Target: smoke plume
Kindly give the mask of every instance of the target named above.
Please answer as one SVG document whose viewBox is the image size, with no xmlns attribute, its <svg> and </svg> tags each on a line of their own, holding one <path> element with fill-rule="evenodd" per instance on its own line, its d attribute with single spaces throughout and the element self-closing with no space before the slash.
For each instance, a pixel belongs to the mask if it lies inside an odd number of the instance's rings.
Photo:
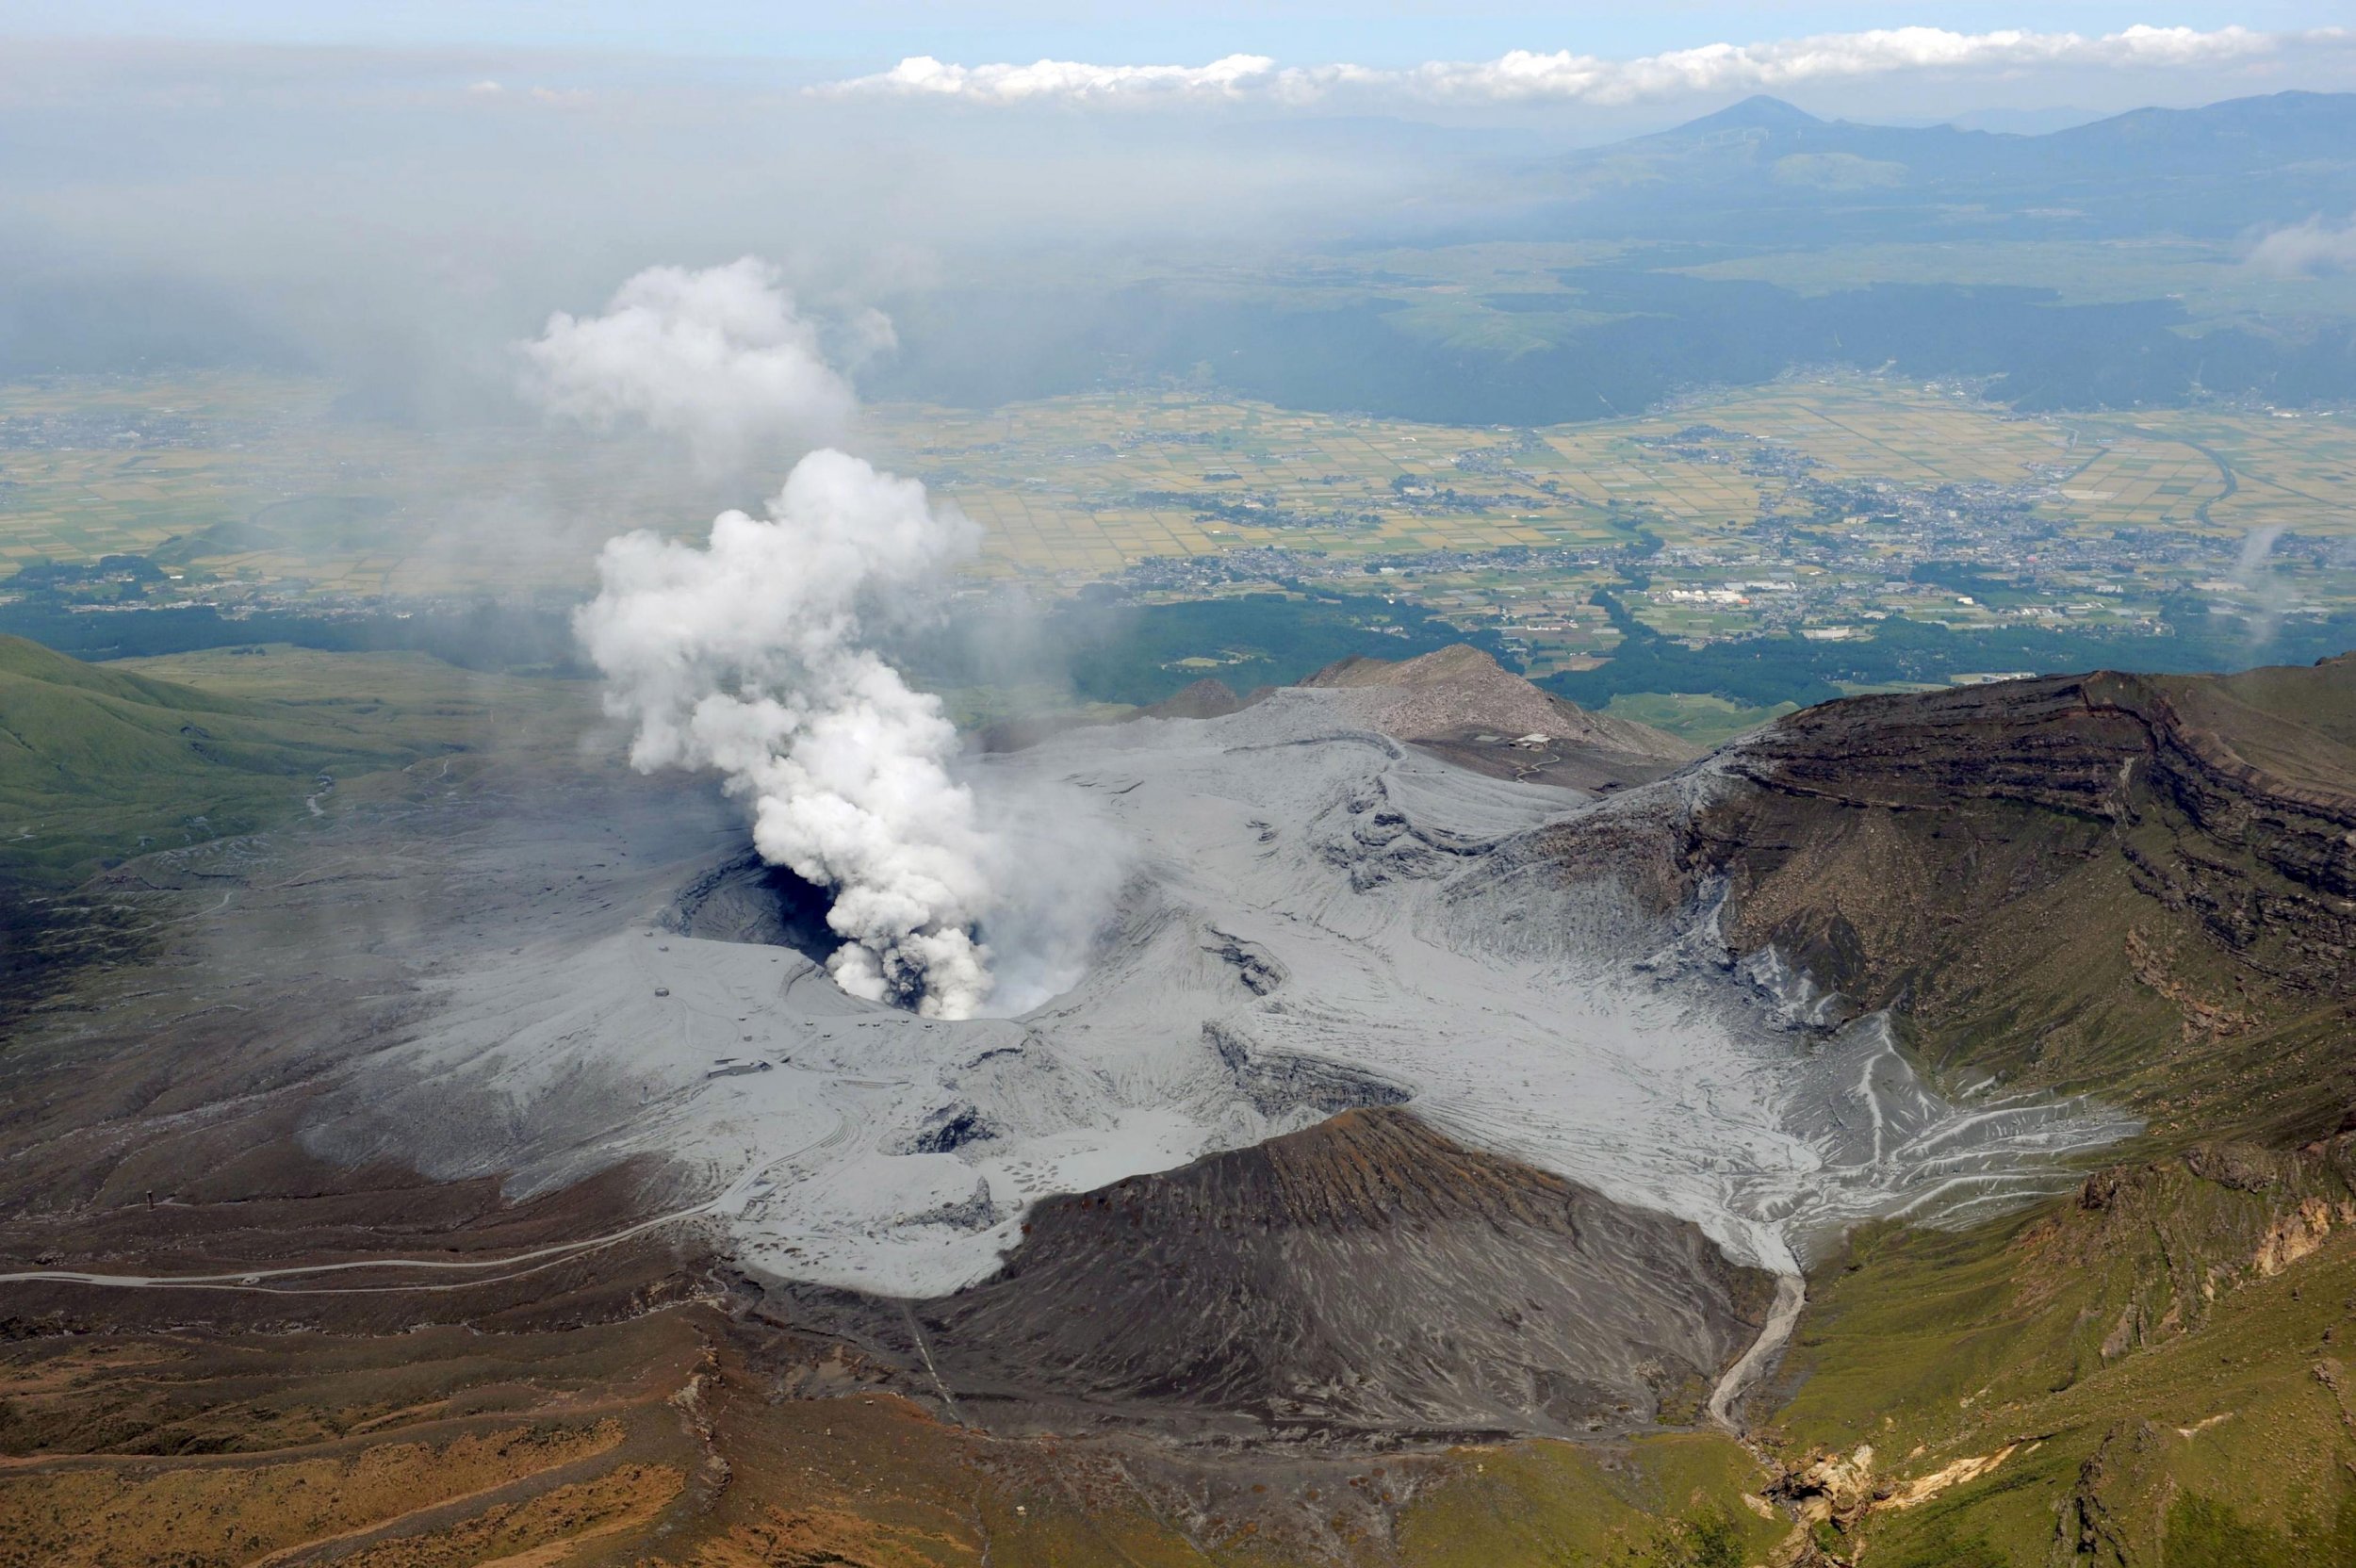
<svg viewBox="0 0 2356 1568">
<path fill-rule="evenodd" d="M 678 267 L 648 268 L 623 284 L 602 315 L 585 319 L 555 312 L 539 338 L 522 347 L 529 369 L 528 389 L 549 413 L 602 429 L 633 419 L 660 433 L 682 438 L 706 473 L 728 473 L 767 449 L 802 449 L 839 438 L 856 406 L 855 394 L 824 356 L 817 325 L 802 316 L 771 265 L 747 256 L 728 265 L 693 271 Z M 862 339 L 890 342 L 890 321 L 870 310 L 856 323 Z"/>
<path fill-rule="evenodd" d="M 2286 528 L 2277 523 L 2254 529 L 2246 534 L 2239 548 L 2232 579 L 2242 586 L 2250 608 L 2246 621 L 2248 646 L 2253 656 L 2274 640 L 2293 598 L 2272 567 L 2269 558 Z"/>
<path fill-rule="evenodd" d="M 2264 271 L 2286 277 L 2324 277 L 2356 272 L 2356 216 L 2340 224 L 2329 223 L 2318 214 L 2299 224 L 2277 228 L 2261 237 L 2246 257 L 2248 265 Z"/>
<path fill-rule="evenodd" d="M 836 449 L 802 456 L 761 517 L 733 510 L 718 515 L 701 547 L 641 531 L 609 541 L 598 559 L 601 591 L 575 620 L 581 642 L 607 678 L 606 710 L 634 726 L 633 766 L 716 769 L 750 806 L 759 853 L 833 892 L 828 924 L 843 940 L 827 966 L 844 990 L 946 1018 L 970 1017 L 991 993 L 990 954 L 973 933 L 996 907 L 1006 857 L 999 837 L 981 825 L 972 792 L 951 773 L 958 738 L 936 697 L 916 692 L 862 640 L 872 622 L 938 581 L 977 545 L 978 530 L 952 507 L 933 505 L 923 487 Z M 741 457 L 755 439 L 781 440 L 848 413 L 848 388 L 816 353 L 816 335 L 760 262 L 696 272 L 657 268 L 624 286 L 608 315 L 583 321 L 560 314 L 526 352 L 550 411 L 596 422 L 630 417 L 681 436 L 704 462 Z"/>
</svg>

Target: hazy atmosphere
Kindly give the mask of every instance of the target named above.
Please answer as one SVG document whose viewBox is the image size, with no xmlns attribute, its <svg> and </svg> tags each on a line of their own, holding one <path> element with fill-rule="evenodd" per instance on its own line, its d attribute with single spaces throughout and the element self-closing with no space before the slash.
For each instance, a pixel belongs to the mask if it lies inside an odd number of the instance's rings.
<svg viewBox="0 0 2356 1568">
<path fill-rule="evenodd" d="M 2356 1414 L 2339 1346 L 2356 1325 L 2356 21 L 2327 6 L 1365 6 L 221 5 L 22 3 L 0 19 L 0 1565 L 1289 1565 L 1869 1568 L 2356 1563 Z"/>
</svg>

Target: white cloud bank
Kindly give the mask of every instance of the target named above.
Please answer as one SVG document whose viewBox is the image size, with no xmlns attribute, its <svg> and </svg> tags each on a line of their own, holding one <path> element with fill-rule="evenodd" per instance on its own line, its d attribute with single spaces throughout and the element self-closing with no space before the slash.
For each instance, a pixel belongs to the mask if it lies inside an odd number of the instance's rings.
<svg viewBox="0 0 2356 1568">
<path fill-rule="evenodd" d="M 2248 263 L 2257 270 L 2283 276 L 2320 276 L 2356 272 L 2356 216 L 2342 223 L 2331 224 L 2318 215 L 2299 224 L 2275 229 L 2258 240 L 2248 256 Z"/>
<path fill-rule="evenodd" d="M 2315 48 L 2356 48 L 2356 29 L 2335 27 L 2290 32 L 2136 25 L 2101 36 L 2006 30 L 1970 34 L 1916 25 L 1747 44 L 1718 43 L 1621 61 L 1564 51 L 1514 51 L 1484 63 L 1436 61 L 1397 71 L 1349 65 L 1283 66 L 1265 56 L 1232 55 L 1204 65 L 1105 65 L 1056 60 L 965 66 L 916 56 L 885 72 L 812 89 L 817 93 L 965 101 L 983 105 L 1229 102 L 1310 104 L 1349 94 L 1402 96 L 1432 103 L 1482 105 L 1557 101 L 1613 106 L 1688 94 L 1783 90 L 1813 83 L 1920 73 L 2000 74 L 2056 67 L 2122 70 L 2182 69 L 2253 62 Z"/>
</svg>

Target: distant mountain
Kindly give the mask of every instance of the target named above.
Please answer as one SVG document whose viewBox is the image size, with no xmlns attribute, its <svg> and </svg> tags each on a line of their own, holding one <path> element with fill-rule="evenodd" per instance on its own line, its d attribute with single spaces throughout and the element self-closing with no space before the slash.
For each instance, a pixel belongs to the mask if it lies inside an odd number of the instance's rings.
<svg viewBox="0 0 2356 1568">
<path fill-rule="evenodd" d="M 1990 108 L 1972 111 L 1922 123 L 1947 123 L 1958 129 L 2021 135 L 2041 135 L 2091 122 L 2106 116 L 2076 107 L 2058 106 L 2036 109 Z"/>
<path fill-rule="evenodd" d="M 2144 108 L 2031 139 L 2041 154 L 2086 167 L 2166 156 L 2183 173 L 2184 160 L 2210 170 L 2264 170 L 2311 159 L 2345 167 L 2356 162 L 2356 93 L 2285 92 L 2227 101 L 2193 109 Z"/>
<path fill-rule="evenodd" d="M 1824 126 L 1826 122 L 1781 100 L 1758 93 L 1722 110 L 1687 122 L 1661 135 L 1670 137 L 1710 137 L 1723 132 L 1757 130 L 1775 131 Z"/>
<path fill-rule="evenodd" d="M 1712 148 L 1741 143 L 1767 155 L 1809 151 L 1977 165 L 1990 170 L 2042 163 L 2054 168 L 2113 163 L 2122 155 L 2144 160 L 2161 154 L 2196 157 L 2210 165 L 2252 168 L 2316 157 L 2346 162 L 2356 158 L 2356 93 L 2283 92 L 2184 109 L 2148 107 L 2034 136 L 1947 125 L 1901 126 L 1823 120 L 1780 100 L 1761 94 L 1675 127 L 1599 150 L 1603 153 L 1640 147 Z"/>
<path fill-rule="evenodd" d="M 1694 264 L 1774 252 L 1800 253 L 1883 244 L 2013 244 L 2186 236 L 2224 243 L 2268 227 L 2356 208 L 2356 95 L 2288 92 L 2184 110 L 2146 109 L 2041 135 L 1825 121 L 1773 97 L 1756 96 L 1673 129 L 1578 153 L 1464 159 L 1434 183 L 1434 199 L 1371 217 L 1347 246 L 1234 286 L 1158 278 L 1095 293 L 1045 287 L 906 294 L 888 300 L 901 349 L 868 383 L 878 396 L 988 406 L 1154 376 L 1211 376 L 1233 394 L 1286 407 L 1474 425 L 1545 425 L 1629 415 L 1693 385 L 1757 385 L 1801 365 L 1891 366 L 1906 376 L 1979 378 L 1989 396 L 2025 411 L 2181 406 L 2208 399 L 2333 407 L 2356 396 L 2356 331 L 2327 312 L 2257 318 L 2216 295 L 2187 302 L 2148 270 L 2131 286 L 2144 296 L 2068 299 L 2048 287 L 1993 283 L 1958 251 L 1953 274 L 1924 256 L 1879 282 L 1844 260 L 1811 287 L 1804 261 L 1755 279 L 1695 274 Z M 1446 268 L 1415 261 L 1416 249 L 1500 241 L 1604 241 L 1619 253 L 1488 287 L 1441 286 Z M 1166 657 L 1098 681 L 1089 697 L 1128 702 L 1167 697 L 1181 684 Z M 1376 160 L 1406 135 L 1395 123 L 1320 127 Z M 1298 676 L 1310 660 L 1223 672 L 1244 688 Z M 2043 282 L 2043 267 L 2015 259 L 2009 275 Z"/>
<path fill-rule="evenodd" d="M 2042 135 L 2022 136 L 1941 125 L 1900 127 L 1823 120 L 1764 95 L 1664 131 L 1574 155 L 1561 163 L 1574 204 L 1554 211 L 1552 220 L 1570 232 L 1642 233 L 1648 237 L 1707 237 L 1779 243 L 1794 239 L 1955 237 L 1958 207 L 1975 208 L 1973 238 L 2155 233 L 2230 235 L 2252 224 L 2356 204 L 2356 95 L 2291 91 L 2186 109 L 2144 108 Z"/>
</svg>

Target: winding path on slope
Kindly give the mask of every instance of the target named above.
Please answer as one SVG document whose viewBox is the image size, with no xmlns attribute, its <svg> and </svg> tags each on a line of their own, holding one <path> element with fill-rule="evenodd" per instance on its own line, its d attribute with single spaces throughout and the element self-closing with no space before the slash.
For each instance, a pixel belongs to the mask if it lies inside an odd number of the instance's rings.
<svg viewBox="0 0 2356 1568">
<path fill-rule="evenodd" d="M 1804 1278 L 1796 1273 L 1777 1276 L 1776 1294 L 1764 1325 L 1754 1343 L 1723 1376 L 1710 1394 L 1707 1408 L 1710 1420 L 1729 1432 L 1741 1436 L 1742 1428 L 1732 1413 L 1734 1404 L 1765 1369 L 1765 1365 L 1785 1345 L 1794 1329 L 1806 1300 Z"/>
<path fill-rule="evenodd" d="M 838 1114 L 836 1125 L 823 1137 L 772 1160 L 749 1167 L 723 1190 L 701 1202 L 656 1216 L 603 1234 L 489 1259 L 381 1258 L 199 1275 L 122 1275 L 75 1270 L 34 1270 L 0 1274 L 0 1284 L 49 1282 L 119 1289 L 195 1289 L 300 1296 L 341 1294 L 437 1292 L 472 1288 L 516 1280 L 673 1224 L 707 1217 L 743 1199 L 775 1168 L 816 1150 L 837 1143 L 848 1130 L 848 1121 Z M 1707 1404 L 1708 1416 L 1717 1426 L 1739 1436 L 1742 1430 L 1733 1408 L 1791 1337 L 1805 1304 L 1805 1279 L 1792 1273 L 1777 1277 L 1776 1294 L 1759 1336 L 1714 1385 Z M 501 1270 L 450 1282 L 300 1287 L 274 1285 L 265 1282 L 384 1268 L 462 1272 Z M 955 1402 L 944 1385 L 941 1391 L 954 1412 Z"/>
<path fill-rule="evenodd" d="M 513 1281 L 597 1250 L 620 1244 L 666 1225 L 706 1217 L 743 1198 L 776 1168 L 840 1140 L 848 1131 L 848 1121 L 838 1113 L 836 1125 L 826 1136 L 745 1170 L 719 1193 L 702 1202 L 657 1216 L 604 1234 L 489 1259 L 378 1258 L 198 1275 L 166 1276 L 121 1275 L 72 1270 L 37 1270 L 0 1274 L 0 1284 L 41 1282 L 73 1283 L 105 1288 L 238 1290 L 285 1295 L 447 1291 Z M 270 1285 L 263 1282 L 360 1270 L 386 1268 L 454 1271 L 504 1269 L 512 1271 L 436 1284 L 420 1283 L 290 1288 Z"/>
</svg>

